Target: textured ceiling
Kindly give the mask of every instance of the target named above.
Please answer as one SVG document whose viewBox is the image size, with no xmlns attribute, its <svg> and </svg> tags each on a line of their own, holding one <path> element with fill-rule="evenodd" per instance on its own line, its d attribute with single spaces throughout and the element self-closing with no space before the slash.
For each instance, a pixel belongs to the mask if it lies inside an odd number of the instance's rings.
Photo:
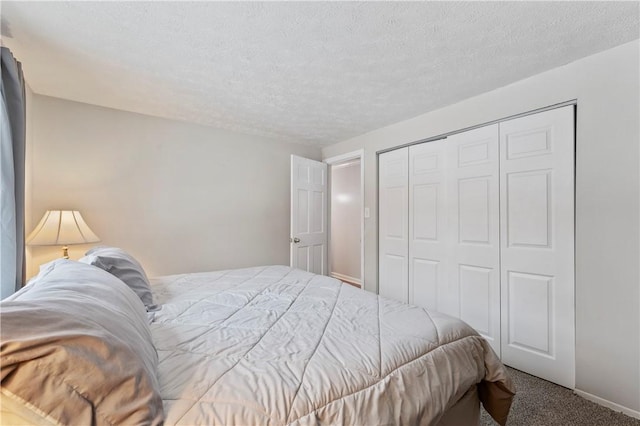
<svg viewBox="0 0 640 426">
<path fill-rule="evenodd" d="M 267 136 L 290 141 L 328 145 L 448 105 L 606 49 L 639 38 L 639 2 L 225 2 L 1 2 L 3 43 L 11 48 L 23 65 L 28 83 L 35 93 L 140 113 L 189 121 L 239 132 Z"/>
</svg>

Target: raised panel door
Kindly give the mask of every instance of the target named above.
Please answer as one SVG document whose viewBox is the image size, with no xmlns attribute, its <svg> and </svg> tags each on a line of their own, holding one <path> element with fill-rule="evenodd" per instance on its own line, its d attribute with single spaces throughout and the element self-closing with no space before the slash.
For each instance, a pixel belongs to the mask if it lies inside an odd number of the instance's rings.
<svg viewBox="0 0 640 426">
<path fill-rule="evenodd" d="M 408 303 L 408 162 L 408 147 L 396 150 L 380 154 L 379 159 L 379 288 L 379 295 Z"/>
<path fill-rule="evenodd" d="M 447 138 L 447 149 L 446 178 L 449 197 L 447 214 L 449 222 L 447 235 L 448 241 L 447 261 L 448 265 L 448 280 L 453 298 L 451 312 L 469 324 L 487 340 L 497 354 L 500 355 L 500 289 L 499 180 L 498 125 L 496 124 L 456 134 Z"/>
<path fill-rule="evenodd" d="M 574 262 L 574 106 L 568 106 L 500 123 L 501 260 L 502 359 L 506 364 L 572 389 L 575 383 Z"/>
<path fill-rule="evenodd" d="M 305 158 L 291 155 L 291 227 L 290 250 L 290 263 L 292 267 L 323 275 L 327 273 L 327 172 L 326 164 Z"/>
<path fill-rule="evenodd" d="M 445 139 L 409 146 L 409 302 L 430 309 L 447 312 L 447 284 L 446 277 L 447 231 L 445 167 Z"/>
</svg>

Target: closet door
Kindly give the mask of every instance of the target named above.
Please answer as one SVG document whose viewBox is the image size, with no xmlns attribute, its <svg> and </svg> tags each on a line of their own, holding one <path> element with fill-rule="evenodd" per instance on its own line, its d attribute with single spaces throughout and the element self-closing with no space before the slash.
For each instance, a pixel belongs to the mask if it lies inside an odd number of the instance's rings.
<svg viewBox="0 0 640 426">
<path fill-rule="evenodd" d="M 574 114 L 573 105 L 500 123 L 501 263 L 502 358 L 504 363 L 532 374 L 570 388 L 575 386 L 574 294 Z"/>
<path fill-rule="evenodd" d="M 384 153 L 379 155 L 379 276 L 379 295 L 405 302 L 408 301 L 408 154 L 408 147 Z"/>
<path fill-rule="evenodd" d="M 447 286 L 446 276 L 447 230 L 445 159 L 445 139 L 409 146 L 409 302 L 429 309 L 442 311 L 446 304 Z"/>
<path fill-rule="evenodd" d="M 447 152 L 446 177 L 449 197 L 447 214 L 449 222 L 447 236 L 449 248 L 447 254 L 450 303 L 446 312 L 463 319 L 488 341 L 496 353 L 500 355 L 500 290 L 499 185 L 498 124 L 484 127 L 453 135 L 447 138 Z"/>
</svg>

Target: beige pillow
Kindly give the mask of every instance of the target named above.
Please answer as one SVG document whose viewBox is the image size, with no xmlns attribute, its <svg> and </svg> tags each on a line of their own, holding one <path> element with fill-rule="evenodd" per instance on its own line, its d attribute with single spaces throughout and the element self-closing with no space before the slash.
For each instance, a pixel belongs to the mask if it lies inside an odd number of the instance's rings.
<svg viewBox="0 0 640 426">
<path fill-rule="evenodd" d="M 0 376 L 3 396 L 8 396 L 49 420 L 63 424 L 161 424 L 164 416 L 156 372 L 158 359 L 148 325 L 144 306 L 132 291 L 121 281 L 103 270 L 82 263 L 61 259 L 54 262 L 19 292 L 0 302 L 1 341 L 0 354 L 2 361 Z"/>
</svg>

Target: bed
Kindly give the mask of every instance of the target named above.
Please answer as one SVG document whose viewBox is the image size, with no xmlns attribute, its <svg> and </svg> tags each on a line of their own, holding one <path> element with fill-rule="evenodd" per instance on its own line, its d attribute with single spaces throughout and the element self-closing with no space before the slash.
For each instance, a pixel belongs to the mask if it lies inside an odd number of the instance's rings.
<svg viewBox="0 0 640 426">
<path fill-rule="evenodd" d="M 5 419 L 37 417 L 40 424 L 102 424 L 231 425 L 338 424 L 361 425 L 384 424 L 478 425 L 480 401 L 499 424 L 505 424 L 514 389 L 505 369 L 484 339 L 463 322 L 439 313 L 389 300 L 329 278 L 279 265 L 168 276 L 151 279 L 146 300 L 104 266 L 58 259 L 24 289 L 0 303 L 2 326 L 2 413 Z"/>
</svg>

